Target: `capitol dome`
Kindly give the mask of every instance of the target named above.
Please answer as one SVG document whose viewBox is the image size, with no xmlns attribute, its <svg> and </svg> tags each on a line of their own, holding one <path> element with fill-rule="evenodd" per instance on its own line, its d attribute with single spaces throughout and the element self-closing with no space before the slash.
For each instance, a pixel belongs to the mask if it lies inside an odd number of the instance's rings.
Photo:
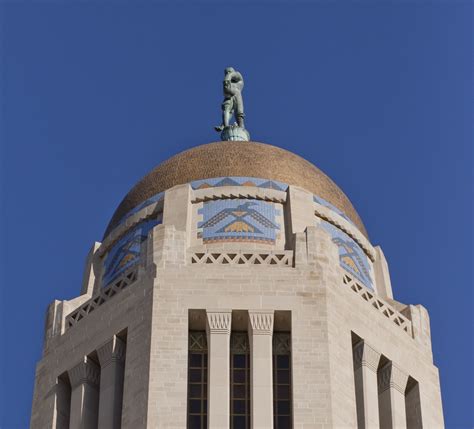
<svg viewBox="0 0 474 429">
<path fill-rule="evenodd" d="M 348 198 L 331 179 L 311 163 L 299 156 L 291 152 L 271 145 L 254 142 L 240 142 L 222 141 L 198 146 L 182 152 L 161 163 L 134 186 L 118 206 L 104 234 L 104 238 L 132 211 L 141 206 L 149 199 L 166 190 L 178 185 L 206 179 L 224 178 L 247 178 L 266 179 L 265 183 L 258 186 L 263 187 L 271 187 L 274 180 L 286 185 L 296 185 L 309 191 L 326 203 L 353 224 L 367 237 L 367 232 L 358 214 Z M 248 180 L 240 185 L 257 186 L 252 180 Z M 204 181 L 200 186 L 207 186 Z M 227 185 L 232 183 L 227 180 Z"/>
</svg>

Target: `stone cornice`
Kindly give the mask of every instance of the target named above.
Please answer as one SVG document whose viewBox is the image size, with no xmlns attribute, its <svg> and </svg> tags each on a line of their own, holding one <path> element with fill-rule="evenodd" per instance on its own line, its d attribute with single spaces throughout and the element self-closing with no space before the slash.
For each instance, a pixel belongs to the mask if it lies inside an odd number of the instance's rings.
<svg viewBox="0 0 474 429">
<path fill-rule="evenodd" d="M 341 216 L 336 213 L 332 210 L 318 203 L 314 202 L 315 215 L 320 218 L 327 221 L 347 234 L 361 247 L 372 262 L 375 262 L 376 256 L 375 250 L 369 241 L 359 229 Z"/>
<path fill-rule="evenodd" d="M 392 388 L 396 390 L 402 394 L 405 394 L 405 391 L 408 380 L 408 375 L 398 367 L 391 362 L 389 362 L 381 368 L 378 375 L 378 384 L 379 394 L 390 388 Z"/>
<path fill-rule="evenodd" d="M 377 373 L 378 365 L 380 360 L 381 354 L 365 342 L 361 341 L 354 346 L 354 364 L 355 370 L 363 366 L 368 368 Z"/>
<path fill-rule="evenodd" d="M 208 333 L 213 334 L 223 334 L 230 335 L 231 324 L 232 314 L 231 310 L 206 310 L 207 322 L 207 329 Z"/>
<path fill-rule="evenodd" d="M 133 227 L 143 220 L 157 216 L 161 216 L 163 208 L 163 199 L 157 202 L 149 205 L 130 216 L 124 221 L 116 226 L 111 232 L 107 234 L 97 252 L 98 256 L 103 257 L 112 246 L 116 242 L 128 232 Z"/>
<path fill-rule="evenodd" d="M 283 203 L 287 200 L 287 192 L 273 189 L 248 186 L 223 186 L 221 187 L 217 187 L 194 190 L 191 202 L 194 203 L 205 201 L 221 199 L 232 199 L 236 198 L 247 199 L 253 199 Z"/>
<path fill-rule="evenodd" d="M 82 361 L 68 371 L 71 387 L 73 389 L 80 385 L 84 384 L 88 384 L 94 387 L 98 387 L 100 378 L 100 371 L 99 366 L 92 361 L 88 357 L 84 357 Z"/>
<path fill-rule="evenodd" d="M 102 346 L 97 349 L 98 358 L 102 369 L 111 364 L 112 362 L 123 363 L 125 359 L 125 352 L 126 348 L 125 343 L 116 336 L 112 336 L 114 337 Z"/>
<path fill-rule="evenodd" d="M 274 310 L 248 310 L 249 319 L 248 317 L 249 325 L 249 331 L 254 335 L 272 335 L 273 330 L 274 314 Z"/>
</svg>

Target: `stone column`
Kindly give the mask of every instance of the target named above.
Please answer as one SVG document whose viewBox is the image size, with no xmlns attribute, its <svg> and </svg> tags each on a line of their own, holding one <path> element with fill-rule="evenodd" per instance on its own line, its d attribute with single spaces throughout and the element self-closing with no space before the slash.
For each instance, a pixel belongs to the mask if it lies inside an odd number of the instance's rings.
<svg viewBox="0 0 474 429">
<path fill-rule="evenodd" d="M 379 428 L 379 411 L 378 396 L 377 373 L 378 365 L 380 360 L 381 354 L 368 345 L 365 341 L 360 341 L 355 345 L 353 350 L 354 358 L 354 374 L 356 395 L 357 423 L 359 429 Z"/>
<path fill-rule="evenodd" d="M 230 343 L 231 321 L 232 314 L 230 310 L 206 310 L 207 320 L 208 360 L 208 429 L 224 429 L 229 428 L 230 418 L 230 388 L 229 384 L 230 370 Z"/>
<path fill-rule="evenodd" d="M 100 429 L 120 429 L 121 425 L 124 372 L 125 350 L 125 343 L 115 335 L 111 340 L 98 349 L 97 352 L 101 368 L 100 383 L 99 415 L 98 420 Z"/>
<path fill-rule="evenodd" d="M 378 382 L 379 390 L 380 423 L 380 427 L 385 429 L 402 429 L 407 427 L 406 420 L 405 397 L 405 391 L 408 379 L 408 375 L 406 374 L 391 362 L 389 362 L 380 369 Z"/>
<path fill-rule="evenodd" d="M 249 310 L 248 330 L 249 336 L 251 359 L 251 363 L 250 367 L 251 373 L 251 427 L 254 429 L 266 429 L 273 428 L 273 384 L 272 361 L 272 340 L 274 316 L 274 311 L 256 310 Z"/>
<path fill-rule="evenodd" d="M 71 387 L 71 405 L 69 429 L 94 429 L 98 428 L 99 381 L 100 375 L 100 370 L 97 364 L 96 364 L 87 357 L 84 357 L 82 361 L 70 370 L 68 371 Z"/>
</svg>

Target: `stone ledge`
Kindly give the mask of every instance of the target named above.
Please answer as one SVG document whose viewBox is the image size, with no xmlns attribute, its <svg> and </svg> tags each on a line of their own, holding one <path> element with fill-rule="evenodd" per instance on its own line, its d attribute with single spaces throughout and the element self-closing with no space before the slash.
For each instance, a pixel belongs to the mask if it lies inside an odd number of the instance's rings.
<svg viewBox="0 0 474 429">
<path fill-rule="evenodd" d="M 355 226 L 332 210 L 318 203 L 314 202 L 315 214 L 322 219 L 327 221 L 347 234 L 361 247 L 372 262 L 375 262 L 376 258 L 375 250 L 368 240 Z"/>
<path fill-rule="evenodd" d="M 254 199 L 280 203 L 285 203 L 287 199 L 287 192 L 273 189 L 263 188 L 251 186 L 224 186 L 220 187 L 217 187 L 194 190 L 191 203 L 195 203 L 212 200 L 223 199 L 235 199 L 239 198 L 244 199 Z"/>
</svg>

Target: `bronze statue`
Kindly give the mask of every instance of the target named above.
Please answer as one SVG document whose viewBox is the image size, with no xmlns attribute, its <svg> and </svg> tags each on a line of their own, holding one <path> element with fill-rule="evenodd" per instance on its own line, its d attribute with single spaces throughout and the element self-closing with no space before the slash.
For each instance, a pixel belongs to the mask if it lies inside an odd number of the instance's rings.
<svg viewBox="0 0 474 429">
<path fill-rule="evenodd" d="M 231 126 L 230 121 L 233 114 L 236 121 L 236 125 L 244 130 L 244 112 L 242 94 L 241 95 L 244 85 L 242 74 L 231 67 L 225 68 L 225 75 L 223 83 L 224 100 L 222 104 L 222 124 L 215 127 L 216 131 L 222 131 L 227 127 Z"/>
</svg>

